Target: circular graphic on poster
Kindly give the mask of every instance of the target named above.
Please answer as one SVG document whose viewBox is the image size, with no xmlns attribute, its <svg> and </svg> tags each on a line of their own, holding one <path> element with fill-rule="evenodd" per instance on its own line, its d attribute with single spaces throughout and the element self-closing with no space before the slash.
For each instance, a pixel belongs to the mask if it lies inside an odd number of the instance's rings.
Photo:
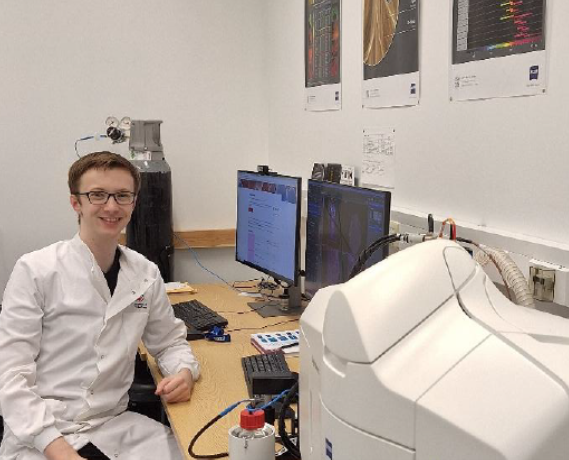
<svg viewBox="0 0 569 460">
<path fill-rule="evenodd" d="M 399 0 L 365 0 L 364 5 L 364 19 L 363 32 L 364 54 L 363 59 L 365 64 L 369 66 L 375 66 L 385 57 L 390 47 L 394 37 L 398 21 L 399 4 Z"/>
</svg>

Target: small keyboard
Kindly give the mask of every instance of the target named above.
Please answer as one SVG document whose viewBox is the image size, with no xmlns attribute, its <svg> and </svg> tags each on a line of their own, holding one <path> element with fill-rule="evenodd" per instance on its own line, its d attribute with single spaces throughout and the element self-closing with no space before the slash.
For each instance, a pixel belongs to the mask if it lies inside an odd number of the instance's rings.
<svg viewBox="0 0 569 460">
<path fill-rule="evenodd" d="M 188 301 L 179 303 L 172 306 L 175 316 L 185 322 L 188 327 L 192 329 L 196 329 L 203 332 L 206 332 L 215 326 L 223 327 L 227 326 L 228 320 L 197 300 Z"/>
<path fill-rule="evenodd" d="M 245 379 L 250 397 L 254 397 L 254 395 L 273 395 L 278 394 L 288 388 L 292 387 L 296 380 L 295 374 L 291 372 L 285 359 L 283 353 L 271 353 L 254 355 L 241 358 Z"/>
</svg>

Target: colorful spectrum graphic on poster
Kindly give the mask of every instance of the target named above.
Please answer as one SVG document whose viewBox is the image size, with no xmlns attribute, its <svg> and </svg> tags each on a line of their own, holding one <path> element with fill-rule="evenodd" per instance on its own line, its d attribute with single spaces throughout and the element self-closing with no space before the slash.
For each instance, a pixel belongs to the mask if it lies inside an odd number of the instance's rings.
<svg viewBox="0 0 569 460">
<path fill-rule="evenodd" d="M 306 56 L 306 88 L 330 84 L 340 83 L 340 0 L 306 0 L 305 52 Z"/>
<path fill-rule="evenodd" d="M 503 1 L 487 0 L 460 0 L 455 2 L 453 10 L 454 18 L 454 35 L 453 63 L 455 64 L 523 53 L 545 49 L 544 20 L 545 7 L 544 0 L 507 0 Z"/>
<path fill-rule="evenodd" d="M 450 86 L 450 96 L 452 100 L 468 100 L 501 97 L 526 96 L 544 94 L 546 90 L 546 79 L 547 67 L 545 35 L 546 13 L 546 0 L 453 0 L 452 55 Z"/>
</svg>

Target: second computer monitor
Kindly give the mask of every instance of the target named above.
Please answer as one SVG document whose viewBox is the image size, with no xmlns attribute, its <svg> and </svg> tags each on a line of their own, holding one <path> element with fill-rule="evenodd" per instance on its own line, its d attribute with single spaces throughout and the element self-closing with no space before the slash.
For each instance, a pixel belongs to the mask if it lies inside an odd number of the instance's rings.
<svg viewBox="0 0 569 460">
<path fill-rule="evenodd" d="M 388 234 L 390 217 L 390 202 L 391 196 L 390 192 L 347 186 L 333 183 L 308 180 L 308 201 L 305 264 L 306 269 L 305 292 L 311 298 L 319 288 L 347 281 L 350 273 L 360 254 L 367 246 L 379 238 Z M 371 257 L 366 266 L 376 263 L 386 255 L 385 251 L 379 250 Z"/>
</svg>

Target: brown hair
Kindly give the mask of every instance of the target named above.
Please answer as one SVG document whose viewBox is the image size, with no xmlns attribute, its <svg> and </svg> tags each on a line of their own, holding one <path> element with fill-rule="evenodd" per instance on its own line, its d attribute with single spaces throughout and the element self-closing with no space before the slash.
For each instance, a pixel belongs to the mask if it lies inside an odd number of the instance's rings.
<svg viewBox="0 0 569 460">
<path fill-rule="evenodd" d="M 79 183 L 81 178 L 88 170 L 95 169 L 105 170 L 116 169 L 122 169 L 128 171 L 132 176 L 134 183 L 134 193 L 137 194 L 140 189 L 140 174 L 137 168 L 127 159 L 117 154 L 106 151 L 101 151 L 88 154 L 75 161 L 69 170 L 68 177 L 68 184 L 71 195 L 79 193 Z"/>
</svg>

